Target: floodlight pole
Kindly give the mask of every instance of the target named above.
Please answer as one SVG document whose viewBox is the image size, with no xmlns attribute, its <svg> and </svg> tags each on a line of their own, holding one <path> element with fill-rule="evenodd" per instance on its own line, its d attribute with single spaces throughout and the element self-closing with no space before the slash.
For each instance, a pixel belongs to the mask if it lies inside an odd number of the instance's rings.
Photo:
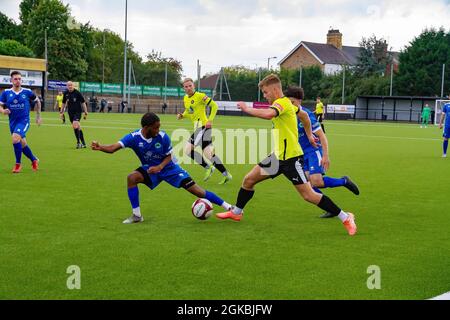
<svg viewBox="0 0 450 320">
<path fill-rule="evenodd" d="M 45 33 L 45 60 L 46 68 L 44 78 L 44 95 L 47 93 L 48 89 L 48 51 L 48 43 L 47 30 L 47 26 L 44 31 Z"/>
<path fill-rule="evenodd" d="M 342 105 L 346 104 L 345 103 L 345 80 L 346 72 L 345 74 L 346 69 L 345 68 L 345 64 L 343 67 L 343 78 L 342 93 Z"/>
<path fill-rule="evenodd" d="M 197 91 L 200 91 L 201 89 L 201 79 L 200 81 L 201 73 L 201 67 L 200 62 L 201 61 L 197 60 Z"/>
<path fill-rule="evenodd" d="M 391 72 L 390 87 L 390 96 L 393 96 L 393 80 L 394 70 L 394 66 L 395 65 L 391 64 Z"/>
<path fill-rule="evenodd" d="M 168 102 L 167 101 L 167 93 L 168 77 L 168 65 L 166 61 L 165 68 L 165 82 L 164 99 L 164 103 Z"/>
<path fill-rule="evenodd" d="M 126 95 L 127 93 L 126 87 L 127 87 L 127 41 L 127 34 L 128 12 L 128 2 L 129 1 L 125 0 L 125 35 L 124 54 L 124 71 L 123 90 L 123 101 L 126 101 L 127 97 Z"/>
<path fill-rule="evenodd" d="M 259 86 L 259 84 L 261 81 L 261 68 L 259 68 L 258 73 L 258 86 L 257 84 L 258 88 L 258 102 L 262 101 L 261 100 L 261 90 Z"/>
<path fill-rule="evenodd" d="M 299 86 L 301 88 L 302 86 L 303 71 L 302 65 L 300 68 Z"/>
</svg>

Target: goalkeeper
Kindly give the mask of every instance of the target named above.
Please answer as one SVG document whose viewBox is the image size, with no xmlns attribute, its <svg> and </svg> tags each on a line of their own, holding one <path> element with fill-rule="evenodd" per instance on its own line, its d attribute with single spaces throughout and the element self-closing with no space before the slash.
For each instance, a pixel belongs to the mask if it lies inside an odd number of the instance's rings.
<svg viewBox="0 0 450 320">
<path fill-rule="evenodd" d="M 422 119 L 421 128 L 425 127 L 426 128 L 427 128 L 429 123 L 431 114 L 431 110 L 428 104 L 427 103 L 423 109 L 422 114 Z"/>
</svg>

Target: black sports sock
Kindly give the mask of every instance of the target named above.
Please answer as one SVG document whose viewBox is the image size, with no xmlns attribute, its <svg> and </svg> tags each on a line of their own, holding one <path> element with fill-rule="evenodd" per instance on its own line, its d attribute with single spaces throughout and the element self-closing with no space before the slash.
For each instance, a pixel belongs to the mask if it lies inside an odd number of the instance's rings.
<svg viewBox="0 0 450 320">
<path fill-rule="evenodd" d="M 80 143 L 80 135 L 79 131 L 81 130 L 77 129 L 74 129 L 75 136 L 78 144 Z"/>
<path fill-rule="evenodd" d="M 325 134 L 326 133 L 325 130 L 324 126 L 325 125 L 321 124 L 322 130 Z"/>
<path fill-rule="evenodd" d="M 190 156 L 193 160 L 206 169 L 206 168 L 210 167 L 209 166 L 204 158 L 201 154 L 197 152 L 192 150 Z"/>
<path fill-rule="evenodd" d="M 236 204 L 236 207 L 240 209 L 244 209 L 244 208 L 247 204 L 253 197 L 255 193 L 255 191 L 251 191 L 241 188 L 239 192 Z"/>
<path fill-rule="evenodd" d="M 318 203 L 318 207 L 327 212 L 328 212 L 334 216 L 338 216 L 341 212 L 342 210 L 329 198 L 325 195 L 324 194 L 319 204 Z"/>
<path fill-rule="evenodd" d="M 83 145 L 85 145 L 84 135 L 82 130 L 80 128 L 80 138 Z"/>
<path fill-rule="evenodd" d="M 221 173 L 225 173 L 227 171 L 220 159 L 220 158 L 215 155 L 211 158 L 211 160 L 215 168 L 216 167 Z"/>
</svg>

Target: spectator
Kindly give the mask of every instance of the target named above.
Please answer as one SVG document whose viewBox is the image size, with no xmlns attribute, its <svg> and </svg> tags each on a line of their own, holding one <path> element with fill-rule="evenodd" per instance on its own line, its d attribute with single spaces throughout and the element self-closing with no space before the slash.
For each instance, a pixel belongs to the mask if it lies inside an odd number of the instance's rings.
<svg viewBox="0 0 450 320">
<path fill-rule="evenodd" d="M 98 101 L 94 94 L 91 98 L 90 96 L 89 102 L 91 107 L 91 111 L 94 113 L 95 113 L 97 109 Z"/>
<path fill-rule="evenodd" d="M 113 101 L 108 101 L 107 106 L 108 112 L 109 114 L 112 110 Z"/>
<path fill-rule="evenodd" d="M 127 108 L 128 104 L 128 102 L 126 100 L 122 100 L 120 104 L 120 113 L 124 113 L 125 108 Z"/>
<path fill-rule="evenodd" d="M 105 98 L 102 98 L 100 104 L 101 107 L 99 112 L 102 113 L 106 112 L 105 111 L 106 106 L 107 108 L 108 103 Z"/>
<path fill-rule="evenodd" d="M 168 106 L 166 102 L 163 102 L 162 107 L 162 113 L 165 114 L 166 112 L 166 110 Z"/>
</svg>

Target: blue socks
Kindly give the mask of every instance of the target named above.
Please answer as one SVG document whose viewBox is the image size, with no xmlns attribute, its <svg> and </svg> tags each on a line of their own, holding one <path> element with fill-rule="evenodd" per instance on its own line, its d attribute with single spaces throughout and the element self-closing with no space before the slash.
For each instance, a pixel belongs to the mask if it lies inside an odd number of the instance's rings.
<svg viewBox="0 0 450 320">
<path fill-rule="evenodd" d="M 224 204 L 224 200 L 223 200 L 215 194 L 211 192 L 207 191 L 205 191 L 205 198 L 211 202 L 219 206 L 222 206 Z"/>
<path fill-rule="evenodd" d="M 128 196 L 133 209 L 139 208 L 140 207 L 139 202 L 139 190 L 137 186 L 136 187 L 129 189 L 128 190 Z"/>
<path fill-rule="evenodd" d="M 37 159 L 33 154 L 31 150 L 28 145 L 24 148 L 23 149 L 23 153 L 26 157 L 32 161 L 38 160 Z"/>
<path fill-rule="evenodd" d="M 313 187 L 313 189 L 316 193 L 323 194 L 319 188 L 315 187 Z"/>
<path fill-rule="evenodd" d="M 15 156 L 16 158 L 16 164 L 21 164 L 22 152 L 22 145 L 20 141 L 19 143 L 13 144 Z"/>
<path fill-rule="evenodd" d="M 346 180 L 342 178 L 341 179 L 337 179 L 328 177 L 325 177 L 323 178 L 324 182 L 324 188 L 332 188 L 341 187 L 345 185 L 346 184 Z"/>
<path fill-rule="evenodd" d="M 444 140 L 443 147 L 444 155 L 448 154 L 447 153 L 449 142 L 448 140 Z"/>
</svg>

